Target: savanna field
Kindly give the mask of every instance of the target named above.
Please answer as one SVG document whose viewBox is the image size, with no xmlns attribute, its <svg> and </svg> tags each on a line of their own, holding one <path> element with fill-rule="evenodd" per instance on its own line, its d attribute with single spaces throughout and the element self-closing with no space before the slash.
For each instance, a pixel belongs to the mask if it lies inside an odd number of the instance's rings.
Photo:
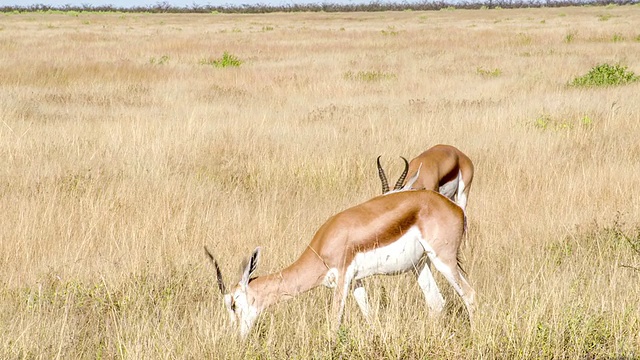
<svg viewBox="0 0 640 360">
<path fill-rule="evenodd" d="M 632 81 L 640 72 L 640 5 L 596 7 L 416 11 L 363 13 L 169 14 L 65 12 L 0 13 L 0 359 L 199 359 L 203 358 L 300 359 L 497 359 L 640 359 L 640 81 Z M 320 287 L 266 310 L 244 344 L 228 328 L 228 317 L 204 245 L 217 257 L 229 286 L 240 278 L 240 264 L 256 246 L 263 246 L 258 275 L 274 273 L 295 260 L 327 217 L 381 193 L 374 160 L 380 154 L 393 182 L 402 170 L 401 155 L 410 159 L 437 143 L 453 144 L 474 160 L 475 173 L 467 208 L 470 228 L 460 258 L 477 295 L 478 310 L 471 327 L 463 303 L 439 273 L 435 277 L 448 303 L 441 318 L 431 317 L 413 273 L 366 279 L 374 315 L 372 323 L 365 322 L 351 296 L 347 302 L 343 326 L 332 342 L 326 333 L 332 290 Z M 582 84 L 603 63 L 627 72 L 629 83 L 605 86 Z"/>
</svg>

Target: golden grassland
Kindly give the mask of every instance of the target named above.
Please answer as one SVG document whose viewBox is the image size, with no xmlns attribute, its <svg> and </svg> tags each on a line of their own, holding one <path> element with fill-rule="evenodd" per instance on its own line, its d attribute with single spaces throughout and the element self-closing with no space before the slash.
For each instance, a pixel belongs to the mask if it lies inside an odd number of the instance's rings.
<svg viewBox="0 0 640 360">
<path fill-rule="evenodd" d="M 364 358 L 639 358 L 640 349 L 640 83 L 606 88 L 577 88 L 567 84 L 600 63 L 621 64 L 640 73 L 640 6 L 626 6 L 420 12 L 347 13 L 280 13 L 260 15 L 186 14 L 0 14 L 0 359 L 96 358 Z M 376 316 L 371 324 L 364 323 L 352 298 L 348 300 L 344 325 L 333 343 L 325 335 L 331 291 L 321 287 L 267 310 L 245 344 L 227 330 L 228 319 L 202 246 L 206 245 L 217 255 L 229 283 L 238 279 L 240 263 L 256 245 L 264 248 L 259 274 L 276 271 L 295 260 L 327 217 L 380 193 L 374 160 L 380 153 L 393 178 L 401 171 L 400 155 L 412 157 L 438 142 L 455 145 L 470 156 L 477 167 L 467 210 L 471 224 L 461 260 L 478 295 L 479 309 L 471 329 L 462 303 L 442 278 L 436 277 L 449 303 L 441 319 L 430 317 L 413 273 L 366 280 Z M 216 67 L 210 64 L 225 52 L 243 61 L 240 67 Z"/>
</svg>

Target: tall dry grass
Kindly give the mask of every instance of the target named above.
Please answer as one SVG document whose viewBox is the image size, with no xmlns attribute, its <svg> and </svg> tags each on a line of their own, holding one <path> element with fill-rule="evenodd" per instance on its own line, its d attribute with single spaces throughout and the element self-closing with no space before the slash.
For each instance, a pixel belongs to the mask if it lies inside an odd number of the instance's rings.
<svg viewBox="0 0 640 360">
<path fill-rule="evenodd" d="M 600 63 L 622 64 L 640 73 L 640 6 L 537 9 L 374 13 L 312 13 L 255 15 L 43 14 L 0 15 L 0 357 L 5 358 L 457 358 L 635 358 L 640 356 L 640 270 L 640 137 L 640 84 L 603 88 L 573 88 L 566 83 Z M 352 300 L 348 301 L 345 325 L 332 345 L 325 336 L 330 291 L 320 288 L 267 310 L 246 344 L 239 343 L 227 329 L 227 316 L 202 247 L 206 244 L 219 258 L 228 281 L 237 280 L 239 263 L 256 245 L 264 246 L 260 274 L 278 270 L 295 259 L 327 217 L 380 193 L 374 158 L 381 153 L 392 174 L 400 171 L 399 155 L 414 156 L 436 143 L 454 144 L 471 157 L 477 167 L 468 208 L 470 222 L 468 245 L 463 251 L 464 265 L 478 294 L 479 310 L 474 329 L 469 329 L 461 302 L 439 277 L 448 302 L 445 316 L 432 320 L 412 274 L 367 280 L 376 315 L 372 325 L 364 323 Z M 218 68 L 206 64 L 227 51 L 245 62 L 239 68 Z"/>
</svg>

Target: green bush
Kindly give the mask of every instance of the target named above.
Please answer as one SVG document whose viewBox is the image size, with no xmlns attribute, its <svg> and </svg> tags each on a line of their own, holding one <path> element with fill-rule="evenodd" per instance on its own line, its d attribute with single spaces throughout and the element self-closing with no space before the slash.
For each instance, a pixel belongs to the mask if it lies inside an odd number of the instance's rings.
<svg viewBox="0 0 640 360">
<path fill-rule="evenodd" d="M 573 86 L 582 86 L 586 87 L 595 86 L 607 86 L 622 85 L 638 81 L 640 77 L 636 75 L 631 71 L 628 71 L 626 66 L 616 65 L 610 65 L 605 63 L 596 66 L 583 76 L 577 77 L 569 84 Z"/>
<path fill-rule="evenodd" d="M 212 65 L 216 67 L 222 67 L 220 68 L 231 67 L 239 67 L 243 62 L 237 57 L 225 51 L 222 57 L 217 59 L 202 59 L 199 64 L 208 65 Z"/>
</svg>

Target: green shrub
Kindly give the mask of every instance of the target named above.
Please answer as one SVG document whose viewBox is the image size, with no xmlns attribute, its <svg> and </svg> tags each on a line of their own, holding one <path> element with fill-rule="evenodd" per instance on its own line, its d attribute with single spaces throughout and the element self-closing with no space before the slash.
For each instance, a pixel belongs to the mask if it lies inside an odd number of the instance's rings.
<svg viewBox="0 0 640 360">
<path fill-rule="evenodd" d="M 605 63 L 596 66 L 583 76 L 577 77 L 570 83 L 570 85 L 587 87 L 594 86 L 607 86 L 622 85 L 638 81 L 640 78 L 631 71 L 628 71 L 626 66 L 616 65 L 610 65 Z"/>
<path fill-rule="evenodd" d="M 204 59 L 200 60 L 200 64 L 205 65 L 211 65 L 215 67 L 225 68 L 226 67 L 239 67 L 243 62 L 237 57 L 225 51 L 222 57 L 217 59 Z"/>
</svg>

